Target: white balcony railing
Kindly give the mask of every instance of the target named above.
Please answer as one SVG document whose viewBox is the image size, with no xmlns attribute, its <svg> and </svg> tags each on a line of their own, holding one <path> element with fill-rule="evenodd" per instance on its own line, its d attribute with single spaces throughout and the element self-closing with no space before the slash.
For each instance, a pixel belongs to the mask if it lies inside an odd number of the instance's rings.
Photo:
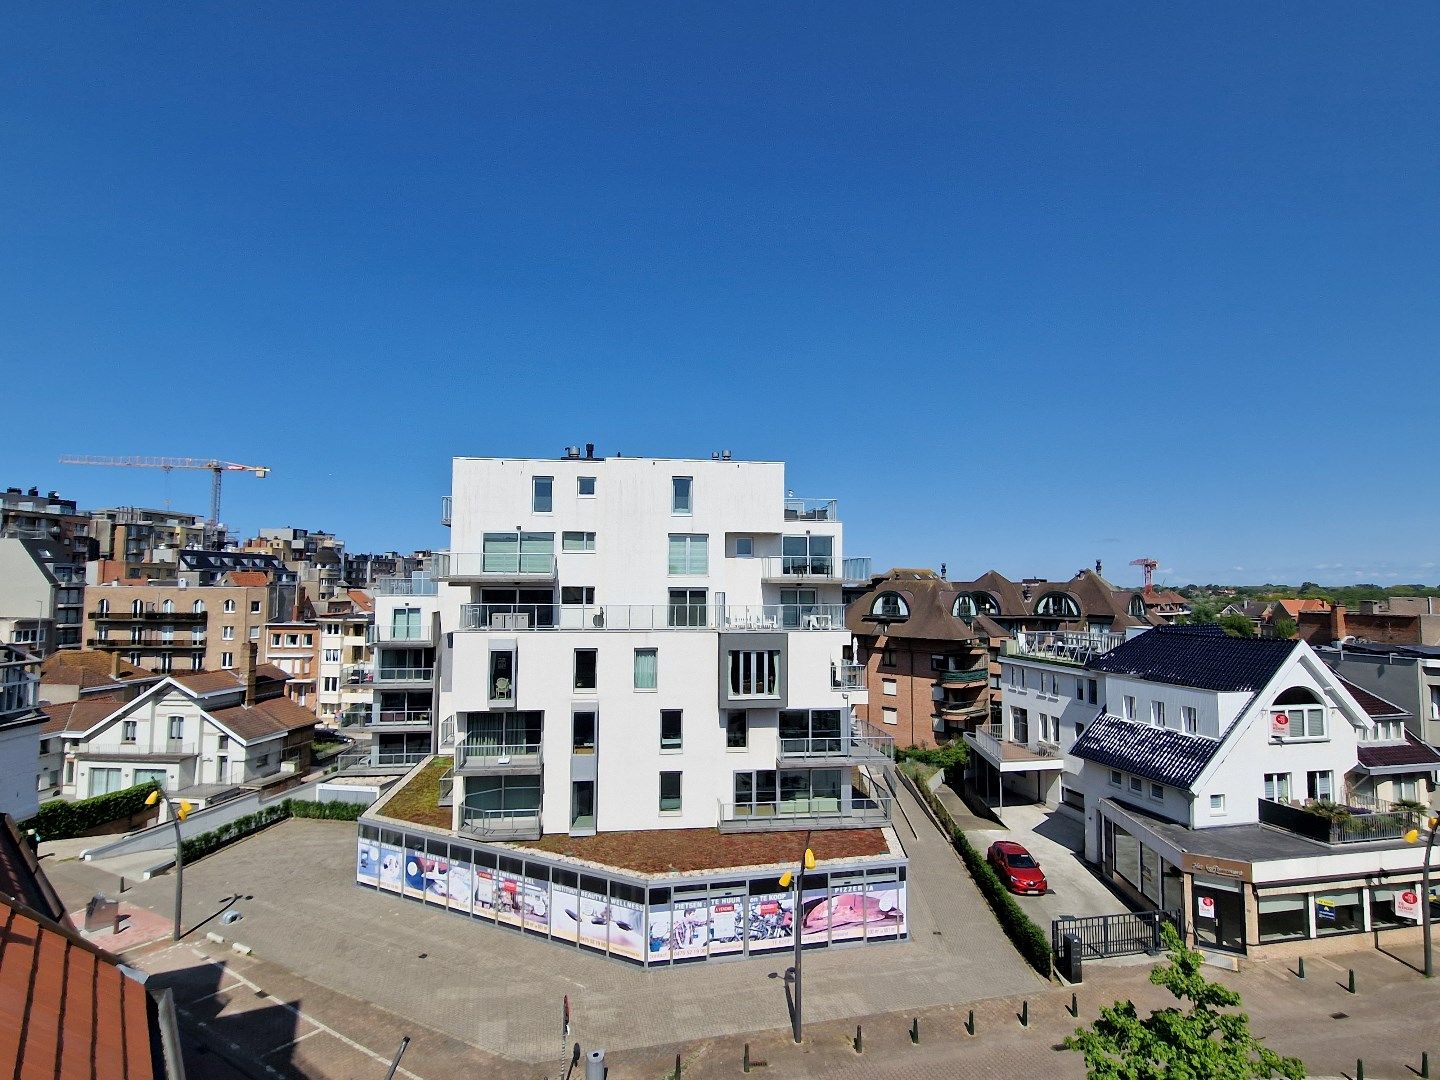
<svg viewBox="0 0 1440 1080">
<path fill-rule="evenodd" d="M 1081 632 L 1057 631 L 1032 631 L 1019 633 L 1007 642 L 1007 652 L 1013 655 L 1021 655 L 1060 660 L 1075 663 L 1085 663 L 1093 657 L 1117 647 L 1125 641 L 1125 634 L 1101 631 Z"/>
<path fill-rule="evenodd" d="M 459 630 L 660 630 L 844 630 L 844 605 L 773 605 L 718 608 L 714 605 L 667 604 L 653 605 L 466 604 L 461 606 Z"/>
</svg>

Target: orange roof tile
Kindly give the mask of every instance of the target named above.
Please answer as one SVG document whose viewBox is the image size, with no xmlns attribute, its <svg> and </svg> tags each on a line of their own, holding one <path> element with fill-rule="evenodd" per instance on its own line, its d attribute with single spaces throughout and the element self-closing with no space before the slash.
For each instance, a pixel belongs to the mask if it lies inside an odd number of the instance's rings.
<svg viewBox="0 0 1440 1080">
<path fill-rule="evenodd" d="M 105 699 L 102 695 L 99 699 L 90 697 L 77 701 L 41 706 L 46 718 L 41 731 L 42 737 L 56 735 L 66 732 L 85 732 L 122 706 L 123 700 Z"/>
<path fill-rule="evenodd" d="M 83 688 L 106 685 L 120 681 L 160 677 L 122 660 L 118 661 L 118 678 L 111 673 L 114 659 L 110 653 L 94 650 L 77 649 L 58 651 L 45 659 L 41 667 L 41 682 L 56 685 L 74 685 Z"/>
<path fill-rule="evenodd" d="M 231 584 L 235 586 L 252 587 L 259 587 L 269 584 L 269 575 L 262 571 L 248 571 L 237 570 L 229 572 L 228 576 Z"/>
</svg>

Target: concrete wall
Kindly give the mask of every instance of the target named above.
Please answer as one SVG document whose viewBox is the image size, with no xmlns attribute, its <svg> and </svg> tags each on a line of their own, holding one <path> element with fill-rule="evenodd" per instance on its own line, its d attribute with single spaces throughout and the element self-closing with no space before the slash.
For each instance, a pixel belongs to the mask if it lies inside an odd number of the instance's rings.
<svg viewBox="0 0 1440 1080">
<path fill-rule="evenodd" d="M 22 821 L 34 815 L 39 805 L 37 786 L 41 723 L 10 726 L 0 730 L 0 812 L 8 813 L 17 821 Z"/>
</svg>

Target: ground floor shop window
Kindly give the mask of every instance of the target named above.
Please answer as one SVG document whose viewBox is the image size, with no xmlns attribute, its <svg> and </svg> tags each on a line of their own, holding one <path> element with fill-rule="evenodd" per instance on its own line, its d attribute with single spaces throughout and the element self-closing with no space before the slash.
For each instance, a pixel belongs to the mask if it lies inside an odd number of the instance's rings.
<svg viewBox="0 0 1440 1080">
<path fill-rule="evenodd" d="M 1240 892 L 1196 883 L 1194 890 L 1194 909 L 1193 913 L 1195 938 L 1198 945 L 1231 951 L 1243 951 L 1245 944 L 1245 919 L 1243 898 Z"/>
<path fill-rule="evenodd" d="M 1370 909 L 1371 925 L 1373 929 L 1414 926 L 1420 918 L 1419 905 L 1420 887 L 1418 883 L 1404 883 L 1371 888 Z"/>
<path fill-rule="evenodd" d="M 1364 905 L 1362 889 L 1349 889 L 1315 894 L 1316 931 L 1319 936 L 1360 931 L 1364 930 Z"/>
<path fill-rule="evenodd" d="M 1286 894 L 1260 897 L 1258 901 L 1258 923 L 1259 941 L 1263 943 L 1292 940 L 1309 937 L 1309 901 L 1306 894 Z"/>
</svg>

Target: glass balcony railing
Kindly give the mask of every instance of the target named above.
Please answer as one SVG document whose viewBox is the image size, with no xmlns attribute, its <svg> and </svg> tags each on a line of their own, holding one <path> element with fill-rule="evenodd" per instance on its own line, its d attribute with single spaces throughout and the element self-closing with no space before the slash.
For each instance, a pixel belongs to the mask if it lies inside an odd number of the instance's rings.
<svg viewBox="0 0 1440 1080">
<path fill-rule="evenodd" d="M 553 580 L 556 576 L 557 559 L 553 553 L 524 553 L 504 552 L 474 553 L 442 551 L 435 553 L 433 575 L 437 580 Z"/>
<path fill-rule="evenodd" d="M 844 630 L 844 606 L 816 604 L 764 605 L 719 608 L 713 605 L 683 604 L 638 605 L 466 604 L 460 608 L 459 630 L 645 630 L 678 629 L 734 631 L 745 630 Z"/>
</svg>

